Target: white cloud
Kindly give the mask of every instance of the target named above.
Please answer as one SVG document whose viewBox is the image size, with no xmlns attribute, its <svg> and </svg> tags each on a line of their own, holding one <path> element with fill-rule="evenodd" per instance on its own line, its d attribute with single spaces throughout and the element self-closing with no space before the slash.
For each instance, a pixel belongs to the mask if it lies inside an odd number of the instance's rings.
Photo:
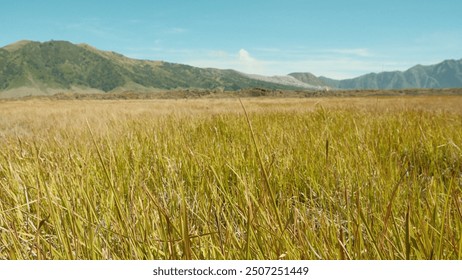
<svg viewBox="0 0 462 280">
<path fill-rule="evenodd" d="M 268 74 L 265 69 L 266 65 L 265 61 L 258 60 L 254 57 L 245 49 L 241 49 L 236 53 L 231 53 L 221 50 L 212 50 L 199 52 L 195 52 L 193 57 L 182 62 L 183 63 L 199 67 L 207 67 L 223 69 L 231 69 L 246 73 L 253 74 Z"/>
<path fill-rule="evenodd" d="M 263 71 L 263 66 L 262 62 L 259 61 L 253 57 L 252 57 L 248 51 L 244 49 L 240 49 L 238 53 L 238 58 L 240 65 L 239 69 L 243 69 L 241 71 L 248 73 L 258 73 L 262 71 Z"/>
<path fill-rule="evenodd" d="M 249 52 L 244 49 L 240 49 L 238 55 L 240 61 L 244 63 L 252 63 L 256 61 L 253 57 L 250 56 Z"/>
</svg>

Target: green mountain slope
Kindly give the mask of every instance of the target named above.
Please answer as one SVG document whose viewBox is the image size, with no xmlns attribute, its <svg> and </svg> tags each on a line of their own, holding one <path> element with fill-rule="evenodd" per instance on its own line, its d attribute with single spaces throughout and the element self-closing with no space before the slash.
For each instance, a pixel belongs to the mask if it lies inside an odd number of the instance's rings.
<svg viewBox="0 0 462 280">
<path fill-rule="evenodd" d="M 117 90 L 164 89 L 187 88 L 200 88 L 205 89 L 222 88 L 228 90 L 235 90 L 246 88 L 260 87 L 270 89 L 293 89 L 295 87 L 252 79 L 236 71 L 230 70 L 207 69 L 178 64 L 162 62 L 130 59 L 114 52 L 101 51 L 85 44 L 76 45 L 65 41 L 36 42 L 28 41 L 21 41 L 0 49 L 0 91 L 7 91 L 23 87 L 31 89 L 38 89 L 39 93 L 47 93 L 51 89 L 92 89 L 107 92 Z"/>
</svg>

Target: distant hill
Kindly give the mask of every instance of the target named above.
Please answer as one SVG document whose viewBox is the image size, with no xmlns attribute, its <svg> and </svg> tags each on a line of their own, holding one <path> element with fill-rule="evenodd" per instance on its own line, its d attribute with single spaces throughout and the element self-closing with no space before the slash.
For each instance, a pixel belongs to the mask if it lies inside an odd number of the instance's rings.
<svg viewBox="0 0 462 280">
<path fill-rule="evenodd" d="M 18 97 L 26 95 L 47 95 L 65 91 L 94 92 L 129 91 L 146 91 L 158 89 L 166 89 L 187 88 L 237 90 L 247 88 L 286 89 L 298 89 L 303 88 L 303 82 L 296 85 L 288 85 L 251 78 L 244 74 L 233 70 L 223 70 L 207 68 L 199 68 L 186 65 L 155 61 L 131 59 L 113 52 L 102 51 L 85 44 L 76 45 L 65 41 L 36 42 L 28 41 L 22 41 L 0 48 L 0 97 Z"/>
<path fill-rule="evenodd" d="M 288 74 L 299 80 L 313 85 L 328 86 L 333 88 L 346 89 L 392 89 L 415 88 L 462 88 L 462 59 L 460 60 L 446 60 L 438 64 L 427 66 L 417 65 L 403 72 L 399 71 L 390 72 L 372 73 L 351 79 L 339 80 L 330 79 L 325 77 L 317 77 L 309 73 L 292 73 Z"/>
<path fill-rule="evenodd" d="M 292 73 L 288 75 L 302 82 L 310 84 L 314 86 L 327 87 L 325 86 L 334 87 L 331 83 L 324 81 L 321 77 L 317 77 L 311 73 L 306 72 L 302 73 Z"/>
</svg>

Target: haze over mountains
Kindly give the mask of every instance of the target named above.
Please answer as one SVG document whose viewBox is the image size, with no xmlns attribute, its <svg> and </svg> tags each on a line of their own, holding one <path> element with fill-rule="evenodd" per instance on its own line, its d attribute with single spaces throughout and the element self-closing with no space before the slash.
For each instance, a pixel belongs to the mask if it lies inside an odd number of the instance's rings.
<svg viewBox="0 0 462 280">
<path fill-rule="evenodd" d="M 453 88 L 462 87 L 462 60 L 447 60 L 435 65 L 427 66 L 418 65 L 403 72 L 398 71 L 367 74 L 353 79 L 337 80 L 316 76 L 310 73 L 292 73 L 286 76 L 278 76 L 270 77 L 246 74 L 231 70 L 192 67 L 187 65 L 156 61 L 131 59 L 113 52 L 102 51 L 85 44 L 74 44 L 64 41 L 35 42 L 29 41 L 20 41 L 0 49 L 0 97 L 18 97 L 28 95 L 48 95 L 60 92 L 99 92 L 130 91 L 146 91 L 183 88 L 237 90 L 246 88 L 285 89 L 321 89 L 326 87 L 344 89 L 389 89 L 412 88 Z"/>
</svg>

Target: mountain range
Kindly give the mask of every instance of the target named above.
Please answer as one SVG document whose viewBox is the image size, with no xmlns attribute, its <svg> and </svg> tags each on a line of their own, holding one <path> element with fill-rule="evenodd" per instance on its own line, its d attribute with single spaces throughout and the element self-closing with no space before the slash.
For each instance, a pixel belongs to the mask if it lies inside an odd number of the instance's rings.
<svg viewBox="0 0 462 280">
<path fill-rule="evenodd" d="M 27 95 L 49 95 L 61 92 L 122 92 L 131 91 L 144 92 L 173 89 L 205 89 L 238 90 L 248 88 L 276 89 L 285 90 L 303 89 L 318 90 L 326 87 L 344 89 L 381 89 L 404 88 L 431 88 L 462 87 L 462 60 L 447 60 L 432 66 L 417 65 L 404 72 L 399 71 L 367 74 L 353 79 L 337 80 L 316 76 L 310 73 L 292 73 L 286 76 L 275 76 L 271 77 L 247 74 L 232 70 L 193 67 L 188 65 L 156 61 L 131 59 L 115 52 L 99 50 L 86 44 L 75 44 L 65 41 L 36 42 L 32 41 L 20 41 L 0 49 L 0 97 L 19 97 Z"/>
<path fill-rule="evenodd" d="M 458 88 L 462 87 L 462 59 L 459 60 L 446 60 L 438 64 L 427 66 L 417 65 L 403 72 L 399 71 L 375 73 L 367 74 L 353 79 L 337 80 L 331 79 L 324 77 L 316 77 L 308 73 L 296 73 L 288 74 L 304 82 L 316 85 L 327 86 L 340 89 L 393 89 L 416 88 Z"/>
</svg>

